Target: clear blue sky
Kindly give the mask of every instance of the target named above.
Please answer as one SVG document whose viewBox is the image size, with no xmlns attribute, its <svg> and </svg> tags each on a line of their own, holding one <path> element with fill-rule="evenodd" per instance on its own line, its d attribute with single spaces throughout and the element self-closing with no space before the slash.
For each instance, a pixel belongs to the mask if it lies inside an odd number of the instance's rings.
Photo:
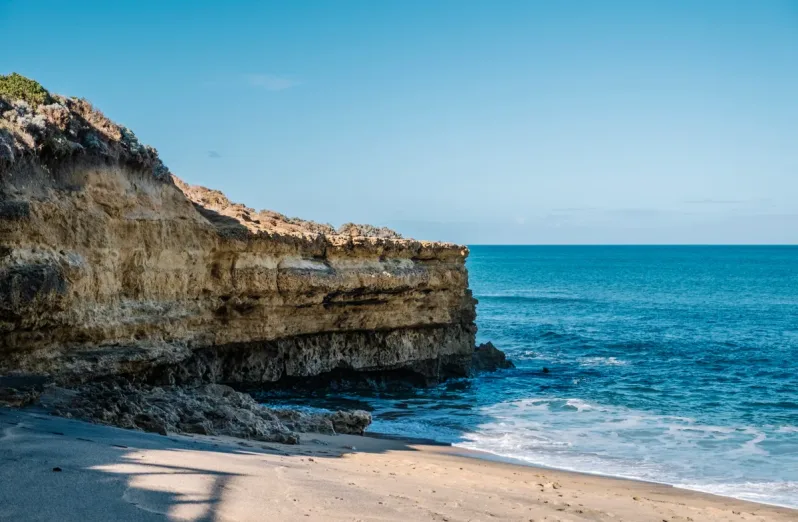
<svg viewBox="0 0 798 522">
<path fill-rule="evenodd" d="M 158 149 L 172 171 L 189 182 L 214 187 L 251 206 L 336 224 L 351 220 L 391 226 L 410 236 L 472 243 L 798 243 L 798 1 L 761 0 L 631 1 L 329 1 L 90 1 L 0 0 L 0 73 L 16 71 L 39 80 L 52 91 L 85 97 Z"/>
</svg>

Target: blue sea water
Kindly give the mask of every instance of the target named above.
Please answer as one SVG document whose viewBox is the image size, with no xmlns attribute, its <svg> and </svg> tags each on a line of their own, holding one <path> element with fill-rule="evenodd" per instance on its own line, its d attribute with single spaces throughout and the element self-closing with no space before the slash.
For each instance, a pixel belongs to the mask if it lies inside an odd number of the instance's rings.
<svg viewBox="0 0 798 522">
<path fill-rule="evenodd" d="M 659 482 L 756 501 L 798 507 L 798 247 L 548 246 L 473 246 L 468 262 L 471 286 L 478 301 L 478 341 L 492 341 L 516 363 L 517 368 L 407 394 L 372 393 L 347 396 L 374 411 L 373 431 L 432 438 L 538 465 Z"/>
</svg>

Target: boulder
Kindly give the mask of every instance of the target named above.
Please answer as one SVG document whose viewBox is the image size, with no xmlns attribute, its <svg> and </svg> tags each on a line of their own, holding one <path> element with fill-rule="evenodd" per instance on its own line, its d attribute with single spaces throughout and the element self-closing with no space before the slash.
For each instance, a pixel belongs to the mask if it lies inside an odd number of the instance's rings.
<svg viewBox="0 0 798 522">
<path fill-rule="evenodd" d="M 472 359 L 472 373 L 489 372 L 493 372 L 502 369 L 506 369 L 515 368 L 515 366 L 511 361 L 507 359 L 505 353 L 495 347 L 491 342 L 487 342 L 476 347 Z"/>
</svg>

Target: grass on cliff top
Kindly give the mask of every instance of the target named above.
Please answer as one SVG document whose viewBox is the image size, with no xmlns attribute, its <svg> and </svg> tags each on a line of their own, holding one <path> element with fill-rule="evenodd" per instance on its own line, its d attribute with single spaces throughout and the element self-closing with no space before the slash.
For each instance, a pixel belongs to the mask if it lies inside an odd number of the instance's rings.
<svg viewBox="0 0 798 522">
<path fill-rule="evenodd" d="M 0 75 L 0 96 L 10 99 L 21 99 L 31 105 L 36 106 L 49 102 L 51 98 L 50 94 L 42 85 L 35 81 L 16 73 L 12 73 L 8 75 Z"/>
</svg>

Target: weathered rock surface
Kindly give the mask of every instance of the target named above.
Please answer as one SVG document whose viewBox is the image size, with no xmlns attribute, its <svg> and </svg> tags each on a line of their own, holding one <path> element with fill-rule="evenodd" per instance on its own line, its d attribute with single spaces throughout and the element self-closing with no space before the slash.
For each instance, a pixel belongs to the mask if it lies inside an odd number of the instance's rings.
<svg viewBox="0 0 798 522">
<path fill-rule="evenodd" d="M 505 353 L 495 347 L 491 342 L 481 344 L 474 350 L 472 364 L 472 370 L 474 373 L 485 372 L 493 372 L 502 369 L 506 369 L 515 368 L 515 366 L 511 361 L 507 359 Z"/>
<path fill-rule="evenodd" d="M 84 100 L 50 95 L 45 105 L 0 98 L 0 375 L 44 376 L 53 382 L 72 384 L 117 375 L 140 382 L 167 384 L 210 382 L 254 386 L 339 372 L 412 375 L 425 383 L 468 374 L 472 360 L 475 310 L 464 263 L 468 249 L 457 245 L 404 239 L 388 230 L 350 224 L 338 229 L 232 203 L 219 192 L 190 186 L 172 177 L 153 148 L 142 145 L 131 131 L 110 121 Z"/>
<path fill-rule="evenodd" d="M 184 433 L 206 435 L 223 435 L 254 440 L 294 444 L 300 440 L 297 432 L 362 434 L 371 421 L 371 415 L 364 411 L 321 413 L 310 414 L 292 410 L 270 409 L 256 403 L 250 396 L 223 385 L 208 384 L 190 388 L 175 386 L 163 387 L 139 386 L 123 380 L 111 380 L 81 386 L 78 390 L 50 389 L 42 396 L 42 402 L 57 415 L 73 417 L 98 423 L 159 433 Z"/>
</svg>

